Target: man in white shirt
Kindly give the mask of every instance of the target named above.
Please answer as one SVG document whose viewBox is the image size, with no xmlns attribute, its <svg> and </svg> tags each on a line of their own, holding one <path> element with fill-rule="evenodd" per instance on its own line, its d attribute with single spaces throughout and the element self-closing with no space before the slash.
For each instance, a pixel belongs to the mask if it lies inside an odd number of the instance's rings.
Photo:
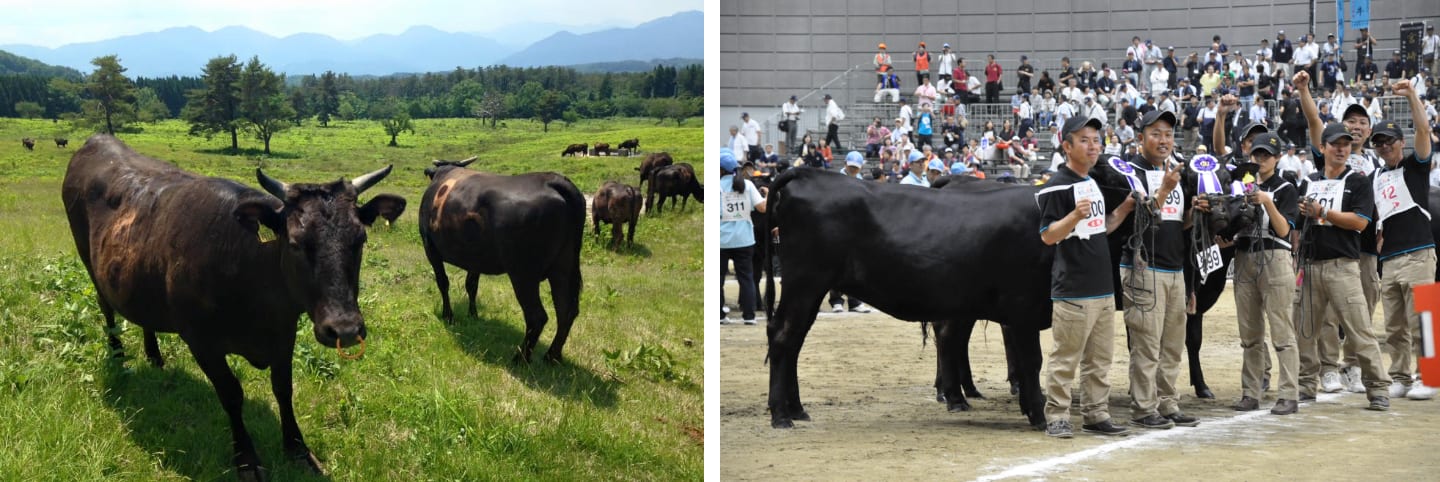
<svg viewBox="0 0 1440 482">
<path fill-rule="evenodd" d="M 1431 70 L 1431 73 L 1440 72 L 1440 35 L 1436 35 L 1435 25 L 1428 25 L 1426 31 L 1426 35 L 1422 42 L 1422 52 L 1421 57 L 1422 65 L 1428 65 Z M 1420 84 L 1411 84 L 1415 86 Z"/>
<path fill-rule="evenodd" d="M 1147 53 L 1143 59 L 1144 67 L 1146 70 L 1146 77 L 1151 78 L 1151 89 L 1146 92 L 1152 95 L 1160 90 L 1166 89 L 1169 76 L 1169 72 L 1162 68 L 1162 62 L 1164 55 L 1158 47 L 1152 43 L 1148 38 L 1145 43 L 1147 49 Z M 1155 70 L 1164 71 L 1164 78 L 1165 82 L 1161 82 L 1157 87 L 1153 80 Z"/>
<path fill-rule="evenodd" d="M 746 160 L 757 161 L 764 157 L 761 141 L 761 128 L 760 124 L 749 116 L 748 112 L 744 112 L 741 118 L 742 121 L 741 132 L 749 149 L 744 157 Z"/>
<path fill-rule="evenodd" d="M 1033 119 L 1033 109 L 1030 100 L 1030 96 L 1028 93 L 1022 95 L 1022 100 L 1017 114 L 1019 119 L 1023 120 L 1026 119 Z"/>
<path fill-rule="evenodd" d="M 1307 36 L 1301 36 L 1299 45 L 1296 46 L 1294 53 L 1294 58 L 1292 63 L 1293 71 L 1297 72 L 1303 70 L 1310 73 L 1310 80 L 1312 89 L 1316 88 L 1316 80 L 1318 77 L 1315 73 L 1314 65 L 1317 59 L 1316 52 L 1312 51 Z"/>
<path fill-rule="evenodd" d="M 1160 110 L 1170 112 L 1178 117 L 1180 114 L 1177 105 L 1171 97 L 1169 90 L 1162 90 L 1159 94 L 1159 98 L 1157 108 Z"/>
<path fill-rule="evenodd" d="M 740 130 L 738 126 L 733 125 L 729 128 L 731 136 L 729 143 L 732 152 L 739 162 L 743 162 L 749 151 L 749 147 L 744 136 L 740 134 Z"/>
<path fill-rule="evenodd" d="M 1335 33 L 1328 34 L 1326 42 L 1320 46 L 1320 58 L 1326 58 L 1330 55 L 1339 53 L 1339 47 L 1336 41 Z"/>
<path fill-rule="evenodd" d="M 827 134 L 825 140 L 826 145 L 833 145 L 837 149 L 843 149 L 839 142 L 838 133 L 838 123 L 844 119 L 844 113 L 829 93 L 823 97 L 826 104 L 826 114 Z"/>
<path fill-rule="evenodd" d="M 1249 109 L 1249 119 L 1253 122 L 1258 122 L 1264 124 L 1268 127 L 1272 124 L 1271 123 L 1268 117 L 1268 112 L 1264 105 L 1264 102 L 1254 102 Z"/>
<path fill-rule="evenodd" d="M 1066 100 L 1061 102 L 1060 102 L 1055 111 L 1055 121 L 1053 125 L 1058 126 L 1063 126 L 1068 119 L 1077 113 L 1076 107 L 1073 101 Z"/>
<path fill-rule="evenodd" d="M 1082 94 L 1082 92 L 1077 86 L 1076 80 L 1072 79 L 1067 86 L 1060 90 L 1061 102 L 1070 101 L 1078 102 Z M 1059 124 L 1063 125 L 1063 121 Z"/>
<path fill-rule="evenodd" d="M 1429 81 L 1429 74 L 1427 74 L 1425 70 L 1420 70 L 1411 80 L 1412 87 L 1416 92 L 1418 97 L 1425 99 L 1428 92 L 1428 87 L 1425 83 Z"/>
<path fill-rule="evenodd" d="M 1258 59 L 1265 59 L 1267 60 L 1271 58 L 1273 52 L 1271 48 L 1270 49 L 1269 39 L 1262 39 L 1260 44 L 1260 48 L 1256 50 L 1256 55 Z"/>
<path fill-rule="evenodd" d="M 1152 68 L 1149 77 L 1150 89 L 1147 91 L 1153 94 L 1166 91 L 1169 79 L 1169 75 L 1168 71 L 1162 68 Z M 1150 68 L 1148 64 L 1146 68 Z"/>
<path fill-rule="evenodd" d="M 1296 154 L 1296 150 L 1295 146 L 1287 144 L 1285 153 L 1277 163 L 1276 170 L 1280 172 L 1289 172 L 1294 173 L 1298 177 L 1302 169 L 1302 161 Z"/>
<path fill-rule="evenodd" d="M 788 121 L 788 129 L 785 134 L 785 150 L 789 156 L 799 153 L 799 146 L 795 145 L 795 141 L 796 133 L 800 130 L 798 126 L 801 115 L 804 111 L 798 105 L 796 96 L 792 95 L 786 103 L 781 105 L 783 119 Z"/>
<path fill-rule="evenodd" d="M 949 43 L 944 43 L 942 51 L 938 56 L 938 65 L 940 84 L 948 87 L 953 79 L 952 72 L 958 56 L 950 49 Z"/>
<path fill-rule="evenodd" d="M 900 101 L 901 108 L 900 106 L 898 117 L 903 120 L 906 126 L 911 126 L 914 115 L 913 109 L 911 108 L 906 100 L 902 98 Z"/>
</svg>

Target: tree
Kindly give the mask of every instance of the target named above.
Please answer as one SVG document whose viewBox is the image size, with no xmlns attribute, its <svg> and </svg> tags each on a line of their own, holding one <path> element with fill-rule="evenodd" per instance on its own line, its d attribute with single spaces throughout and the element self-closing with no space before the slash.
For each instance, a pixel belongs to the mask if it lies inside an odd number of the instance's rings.
<svg viewBox="0 0 1440 482">
<path fill-rule="evenodd" d="M 546 90 L 542 94 L 534 106 L 535 117 L 543 124 L 543 131 L 548 133 L 548 125 L 555 120 L 560 118 L 568 108 L 569 101 L 564 94 L 553 90 Z"/>
<path fill-rule="evenodd" d="M 327 127 L 331 118 L 339 113 L 340 97 L 336 81 L 336 74 L 332 71 L 326 71 L 321 77 L 320 86 L 316 94 L 316 101 L 314 105 L 315 112 L 322 127 Z"/>
<path fill-rule="evenodd" d="M 44 115 L 45 109 L 39 103 L 27 101 L 16 102 L 14 106 L 16 112 L 19 117 L 30 119 L 39 118 Z"/>
<path fill-rule="evenodd" d="M 573 124 L 579 120 L 579 116 L 577 112 L 573 110 L 567 110 L 562 114 L 561 119 L 564 123 L 567 128 L 572 126 Z"/>
<path fill-rule="evenodd" d="M 83 90 L 83 85 L 62 78 L 58 77 L 49 80 L 46 90 L 46 103 L 47 109 L 53 118 L 58 119 L 62 114 L 80 112 L 81 100 L 80 94 Z"/>
<path fill-rule="evenodd" d="M 135 110 L 135 88 L 130 79 L 123 74 L 127 69 L 120 65 L 117 55 L 110 55 L 92 59 L 91 64 L 96 66 L 96 70 L 88 76 L 85 85 L 85 91 L 89 98 L 82 107 L 89 122 L 98 127 L 103 125 L 106 133 L 113 135 L 116 129 L 133 118 Z"/>
<path fill-rule="evenodd" d="M 485 119 L 489 118 L 491 128 L 494 129 L 499 118 L 506 114 L 505 103 L 505 98 L 496 91 L 492 90 L 486 92 L 482 97 L 473 107 L 473 112 L 475 116 L 481 119 L 483 124 Z"/>
<path fill-rule="evenodd" d="M 377 110 L 376 114 L 380 117 L 382 126 L 387 134 L 390 138 L 389 147 L 398 147 L 397 136 L 403 132 L 407 132 L 414 133 L 411 117 L 406 106 L 398 105 L 392 102 L 385 105 Z"/>
<path fill-rule="evenodd" d="M 169 109 L 160 98 L 153 88 L 139 88 L 136 93 L 136 120 L 145 123 L 152 123 L 169 118 L 170 113 Z"/>
<path fill-rule="evenodd" d="M 218 133 L 230 133 L 232 151 L 238 151 L 238 131 L 242 123 L 240 109 L 240 82 L 241 67 L 236 57 L 232 56 L 211 58 L 204 69 L 202 77 L 205 87 L 187 92 L 188 101 L 180 116 L 191 125 L 189 135 L 205 135 L 207 139 Z"/>
<path fill-rule="evenodd" d="M 294 112 L 283 92 L 283 77 L 276 74 L 258 60 L 258 57 L 253 57 L 245 66 L 240 76 L 240 113 L 249 128 L 264 145 L 264 154 L 270 155 L 270 142 L 274 134 L 291 127 L 290 121 L 294 116 Z"/>
<path fill-rule="evenodd" d="M 360 99 L 353 91 L 344 91 L 337 96 L 338 102 L 337 115 L 344 120 L 354 120 L 364 115 L 366 108 L 365 100 Z"/>
<path fill-rule="evenodd" d="M 288 101 L 294 113 L 291 120 L 296 126 L 300 126 L 303 120 L 310 116 L 310 112 L 308 97 L 303 88 L 293 88 L 289 95 Z"/>
</svg>

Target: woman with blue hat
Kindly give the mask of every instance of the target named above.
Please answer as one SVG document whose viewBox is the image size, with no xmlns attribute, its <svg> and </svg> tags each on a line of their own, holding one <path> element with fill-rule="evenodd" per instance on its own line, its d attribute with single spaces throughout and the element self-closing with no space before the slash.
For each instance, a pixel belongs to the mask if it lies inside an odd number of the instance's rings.
<svg viewBox="0 0 1440 482">
<path fill-rule="evenodd" d="M 722 267 L 732 260 L 739 289 L 739 299 L 744 325 L 756 325 L 755 312 L 757 294 L 752 259 L 755 242 L 754 228 L 750 216 L 751 209 L 764 213 L 766 209 L 765 197 L 752 182 L 737 175 L 738 163 L 732 151 L 721 148 L 720 157 L 721 178 L 720 183 L 722 206 L 720 229 L 721 245 L 720 257 Z M 722 312 L 721 325 L 730 324 L 731 320 Z M 722 287 L 721 304 L 724 305 Z M 724 277 L 722 268 L 722 285 Z"/>
</svg>

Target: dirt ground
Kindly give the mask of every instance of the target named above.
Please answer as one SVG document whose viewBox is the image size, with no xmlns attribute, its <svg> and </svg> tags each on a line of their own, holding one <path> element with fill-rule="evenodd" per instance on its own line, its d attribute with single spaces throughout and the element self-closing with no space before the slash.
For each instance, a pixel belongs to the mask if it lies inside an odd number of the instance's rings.
<svg viewBox="0 0 1440 482">
<path fill-rule="evenodd" d="M 932 343 L 922 347 L 919 324 L 899 321 L 882 314 L 831 314 L 823 308 L 800 353 L 799 376 L 801 398 L 813 422 L 797 422 L 794 430 L 771 430 L 766 405 L 769 368 L 763 365 L 766 345 L 764 322 L 755 326 L 721 326 L 721 476 L 727 480 L 777 479 L 874 480 L 931 478 L 977 480 L 1051 479 L 1084 480 L 1241 480 L 1358 478 L 1364 480 L 1440 480 L 1440 399 L 1427 401 L 1393 400 L 1390 412 L 1368 412 L 1364 394 L 1322 394 L 1318 402 L 1302 405 L 1299 414 L 1281 417 L 1268 414 L 1275 392 L 1267 392 L 1260 412 L 1235 412 L 1229 407 L 1240 397 L 1240 353 L 1232 294 L 1228 290 L 1207 317 L 1202 355 L 1215 400 L 1195 399 L 1183 359 L 1178 385 L 1182 386 L 1181 410 L 1202 420 L 1199 427 L 1149 430 L 1132 427 L 1129 437 L 1105 437 L 1079 433 L 1071 440 L 1052 439 L 1028 427 L 1008 389 L 1002 339 L 997 324 L 978 323 L 971 342 L 971 358 L 976 384 L 987 399 L 971 400 L 973 411 L 952 414 L 934 400 L 935 353 Z M 1128 421 L 1128 361 L 1121 313 L 1115 313 L 1116 355 L 1110 373 L 1110 412 L 1117 422 Z M 736 289 L 734 282 L 726 283 L 726 299 L 734 304 Z M 1052 342 L 1047 330 L 1040 335 L 1047 355 Z"/>
</svg>

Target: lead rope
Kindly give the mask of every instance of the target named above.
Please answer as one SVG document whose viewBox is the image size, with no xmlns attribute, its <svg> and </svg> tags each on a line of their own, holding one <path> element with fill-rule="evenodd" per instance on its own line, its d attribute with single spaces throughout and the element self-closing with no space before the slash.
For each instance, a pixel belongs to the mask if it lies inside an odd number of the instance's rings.
<svg viewBox="0 0 1440 482">
<path fill-rule="evenodd" d="M 1300 226 L 1299 247 L 1296 251 L 1295 261 L 1299 275 L 1297 282 L 1301 284 L 1297 301 L 1300 305 L 1296 312 L 1299 318 L 1296 322 L 1297 330 L 1297 335 L 1308 340 L 1313 338 L 1316 331 L 1313 317 L 1309 310 L 1309 300 L 1313 300 L 1314 282 L 1304 282 L 1304 277 L 1312 277 L 1316 274 L 1306 272 L 1306 267 L 1313 256 L 1313 246 L 1308 246 L 1305 240 L 1307 235 L 1312 228 L 1313 218 L 1307 216 Z"/>
<path fill-rule="evenodd" d="M 1154 229 L 1158 215 L 1153 205 L 1155 198 L 1140 195 L 1137 191 L 1132 193 L 1136 200 L 1137 207 L 1133 212 L 1134 218 L 1132 231 L 1127 237 L 1124 245 L 1132 254 L 1131 272 L 1145 277 L 1148 270 L 1148 264 L 1145 260 L 1150 254 L 1144 243 L 1147 233 L 1152 246 L 1155 241 L 1156 234 Z M 1151 302 L 1147 305 L 1133 303 L 1134 295 L 1130 300 L 1141 313 L 1153 312 L 1159 301 L 1155 295 L 1158 291 L 1158 278 L 1151 273 L 1148 283 L 1143 280 L 1136 280 L 1133 275 L 1122 287 L 1132 293 L 1149 293 Z"/>
</svg>

